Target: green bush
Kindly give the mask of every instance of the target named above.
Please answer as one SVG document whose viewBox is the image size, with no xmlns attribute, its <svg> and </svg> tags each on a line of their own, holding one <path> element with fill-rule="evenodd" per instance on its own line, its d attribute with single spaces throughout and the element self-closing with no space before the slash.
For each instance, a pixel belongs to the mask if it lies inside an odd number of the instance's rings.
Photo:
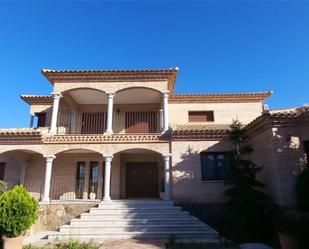
<svg viewBox="0 0 309 249">
<path fill-rule="evenodd" d="M 304 169 L 298 176 L 296 180 L 296 194 L 299 208 L 301 211 L 305 211 L 309 212 L 309 166 L 308 166 L 304 168 Z"/>
<path fill-rule="evenodd" d="M 0 180 L 0 195 L 5 192 L 7 191 L 7 184 L 5 182 Z"/>
<path fill-rule="evenodd" d="M 0 197 L 0 228 L 2 236 L 9 237 L 16 237 L 20 235 L 25 231 L 30 228 L 37 218 L 38 204 L 36 200 L 30 196 L 28 192 L 21 186 L 16 186 L 11 190 L 3 193 Z"/>
</svg>

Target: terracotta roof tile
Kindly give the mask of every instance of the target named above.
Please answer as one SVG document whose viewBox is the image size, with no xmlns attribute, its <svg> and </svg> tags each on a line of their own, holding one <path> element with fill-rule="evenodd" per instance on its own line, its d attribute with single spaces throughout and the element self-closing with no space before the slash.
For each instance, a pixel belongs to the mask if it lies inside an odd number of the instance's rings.
<svg viewBox="0 0 309 249">
<path fill-rule="evenodd" d="M 264 100 L 268 97 L 272 95 L 272 92 L 254 92 L 250 93 L 233 93 L 211 94 L 174 94 L 169 100 L 169 102 L 174 103 L 208 103 L 229 102 L 260 102 Z"/>
<path fill-rule="evenodd" d="M 23 100 L 30 105 L 51 105 L 53 104 L 53 100 L 52 96 L 48 95 L 20 95 L 21 99 Z"/>
<path fill-rule="evenodd" d="M 184 140 L 191 139 L 210 139 L 219 139 L 224 137 L 228 134 L 229 126 L 230 125 L 218 125 L 212 124 L 214 125 L 206 124 L 177 124 L 171 126 L 171 135 L 172 139 L 178 139 L 176 140 L 186 139 Z"/>
</svg>

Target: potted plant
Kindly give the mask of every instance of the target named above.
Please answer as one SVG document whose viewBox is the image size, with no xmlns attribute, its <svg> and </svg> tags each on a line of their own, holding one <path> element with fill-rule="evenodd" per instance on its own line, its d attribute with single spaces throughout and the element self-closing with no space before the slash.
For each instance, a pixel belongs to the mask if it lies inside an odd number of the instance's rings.
<svg viewBox="0 0 309 249">
<path fill-rule="evenodd" d="M 23 234 L 27 231 L 36 220 L 38 216 L 37 214 L 38 210 L 38 204 L 36 200 L 30 196 L 28 192 L 21 186 L 17 185 L 11 190 L 4 193 L 0 195 L 0 227 L 2 238 L 3 245 L 3 249 L 22 249 Z"/>
</svg>

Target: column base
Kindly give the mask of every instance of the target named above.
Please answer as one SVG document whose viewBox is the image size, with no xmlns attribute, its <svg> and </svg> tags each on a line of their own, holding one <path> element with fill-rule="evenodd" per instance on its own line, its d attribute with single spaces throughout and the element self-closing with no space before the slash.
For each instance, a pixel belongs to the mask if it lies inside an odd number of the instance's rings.
<svg viewBox="0 0 309 249">
<path fill-rule="evenodd" d="M 107 197 L 103 197 L 103 201 L 112 201 L 110 197 L 109 196 Z"/>
<path fill-rule="evenodd" d="M 109 136 L 113 134 L 113 131 L 112 130 L 108 131 L 107 130 L 103 133 L 103 135 Z"/>
<path fill-rule="evenodd" d="M 42 203 L 50 203 L 50 198 L 44 198 L 44 197 L 39 201 Z"/>
</svg>

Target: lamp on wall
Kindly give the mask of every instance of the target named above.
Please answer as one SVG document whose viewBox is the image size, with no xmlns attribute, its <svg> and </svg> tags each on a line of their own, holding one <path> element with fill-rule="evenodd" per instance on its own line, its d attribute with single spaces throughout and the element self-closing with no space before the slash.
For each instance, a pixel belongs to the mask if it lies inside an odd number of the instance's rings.
<svg viewBox="0 0 309 249">
<path fill-rule="evenodd" d="M 116 112 L 116 114 L 120 114 L 120 109 L 117 109 Z"/>
</svg>

